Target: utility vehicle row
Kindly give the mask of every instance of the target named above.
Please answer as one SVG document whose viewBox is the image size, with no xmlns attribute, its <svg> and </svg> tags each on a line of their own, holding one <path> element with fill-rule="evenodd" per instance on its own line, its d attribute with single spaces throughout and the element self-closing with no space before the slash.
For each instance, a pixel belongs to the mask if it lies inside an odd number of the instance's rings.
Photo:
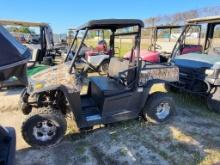
<svg viewBox="0 0 220 165">
<path fill-rule="evenodd" d="M 26 142 L 33 146 L 51 146 L 56 144 L 64 137 L 67 127 L 66 116 L 71 113 L 80 131 L 92 129 L 94 125 L 114 123 L 119 121 L 137 118 L 140 116 L 147 120 L 156 123 L 160 123 L 166 121 L 174 114 L 175 108 L 175 104 L 172 99 L 167 93 L 157 92 L 150 94 L 150 90 L 153 85 L 159 83 L 164 83 L 167 89 L 178 91 L 183 90 L 195 94 L 204 96 L 210 109 L 220 113 L 220 68 L 219 43 L 215 40 L 220 22 L 220 17 L 209 17 L 189 20 L 185 26 L 160 26 L 152 28 L 152 37 L 150 46 L 147 50 L 140 49 L 142 32 L 144 28 L 144 24 L 141 20 L 131 19 L 114 19 L 92 20 L 76 29 L 74 38 L 66 54 L 55 48 L 52 41 L 49 36 L 52 34 L 46 24 L 21 23 L 30 26 L 40 26 L 41 32 L 40 48 L 35 51 L 28 46 L 22 45 L 2 27 L 0 27 L 0 47 L 2 55 L 0 61 L 0 79 L 2 87 L 12 84 L 17 81 L 26 86 L 21 95 L 20 104 L 20 108 L 27 117 L 22 126 L 22 134 Z M 64 60 L 62 64 L 50 67 L 34 75 L 28 79 L 26 73 L 26 69 L 42 63 L 51 65 L 57 54 L 61 55 Z M 104 39 L 104 34 L 102 39 L 95 48 L 90 48 L 86 43 L 86 39 L 92 31 L 108 31 L 109 38 L 108 41 Z M 118 48 L 116 45 L 116 39 L 128 36 L 133 39 L 131 50 L 122 57 L 118 56 Z M 171 42 L 171 46 L 158 39 L 160 30 L 168 30 L 169 34 L 167 39 Z M 96 71 L 102 73 L 94 77 L 87 77 L 88 71 Z M 88 89 L 85 94 L 81 94 L 82 87 L 85 83 L 85 78 L 88 83 Z M 178 35 L 175 42 L 171 34 L 173 30 L 178 31 Z M 12 24 L 18 24 L 15 22 L 0 21 L 1 25 Z M 34 52 L 38 52 L 35 57 Z M 207 29 L 205 32 L 203 28 Z"/>
</svg>

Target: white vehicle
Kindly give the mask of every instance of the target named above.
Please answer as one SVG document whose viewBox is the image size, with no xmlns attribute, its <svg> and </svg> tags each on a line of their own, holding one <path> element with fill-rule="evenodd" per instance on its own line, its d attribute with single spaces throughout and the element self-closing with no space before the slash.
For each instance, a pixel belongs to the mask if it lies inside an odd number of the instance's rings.
<svg viewBox="0 0 220 165">
<path fill-rule="evenodd" d="M 79 55 L 77 58 L 78 64 L 81 66 L 78 68 L 82 68 L 82 66 L 85 71 L 93 71 L 98 72 L 104 74 L 106 74 L 108 71 L 109 62 L 111 57 L 111 50 L 108 50 L 107 43 L 105 40 L 100 40 L 95 48 L 88 47 L 86 44 L 83 44 L 83 45 L 80 52 L 79 51 Z M 73 51 L 68 52 L 65 56 L 65 61 L 71 60 L 74 58 L 75 52 L 76 51 L 74 51 L 77 46 L 71 46 L 75 48 L 70 49 Z M 87 64 L 85 68 L 84 66 L 85 62 Z M 75 39 L 74 39 L 75 41 L 77 40 Z M 68 57 L 67 55 L 68 53 Z M 74 42 L 73 43 L 74 45 Z"/>
</svg>

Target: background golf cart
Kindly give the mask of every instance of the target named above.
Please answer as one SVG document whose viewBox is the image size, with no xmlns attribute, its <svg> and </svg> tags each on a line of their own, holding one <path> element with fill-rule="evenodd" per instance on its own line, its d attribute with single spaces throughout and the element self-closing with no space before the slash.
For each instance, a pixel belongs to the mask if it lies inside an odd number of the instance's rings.
<svg viewBox="0 0 220 165">
<path fill-rule="evenodd" d="M 141 57 L 143 61 L 154 63 L 167 62 L 169 57 L 171 54 L 177 40 L 183 29 L 183 26 L 171 25 L 173 26 L 162 26 L 148 27 L 143 29 L 142 31 L 145 35 L 149 37 L 148 41 L 149 46 L 148 49 L 143 49 L 143 47 L 140 51 L 140 57 Z M 125 54 L 124 57 L 125 58 L 129 59 L 131 57 L 130 56 L 129 52 Z"/>
<path fill-rule="evenodd" d="M 15 164 L 15 160 L 16 142 L 16 136 L 14 128 L 9 127 L 5 128 L 0 125 L 0 164 L 3 165 L 13 165 Z"/>
<path fill-rule="evenodd" d="M 183 26 L 179 25 L 175 25 L 171 26 L 167 25 L 168 26 L 160 26 L 152 27 L 152 32 L 151 43 L 149 47 L 149 51 L 158 53 L 159 54 L 160 62 L 167 62 L 171 54 L 176 42 L 180 35 L 183 29 Z"/>
<path fill-rule="evenodd" d="M 13 37 L 4 27 L 0 26 L 0 88 L 4 87 L 22 85 L 24 86 L 28 84 L 27 76 L 26 71 L 26 65 L 31 56 L 31 54 L 27 47 L 24 46 Z"/>
<path fill-rule="evenodd" d="M 124 120 L 133 119 L 143 115 L 144 118 L 159 123 L 165 121 L 171 117 L 174 112 L 175 108 L 172 98 L 160 92 L 149 95 L 149 91 L 153 84 L 169 81 L 173 82 L 178 80 L 178 68 L 174 66 L 170 65 L 149 64 L 142 61 L 139 57 L 141 34 L 141 29 L 144 25 L 141 20 L 127 19 L 107 19 L 103 20 L 96 20 L 90 21 L 86 24 L 78 28 L 76 36 L 82 31 L 84 31 L 82 39 L 71 62 L 66 63 L 49 69 L 34 76 L 32 82 L 22 94 L 20 105 L 24 114 L 29 114 L 22 127 L 22 134 L 26 142 L 33 146 L 46 146 L 53 145 L 59 142 L 65 134 L 66 128 L 66 122 L 65 117 L 69 108 L 73 114 L 77 125 L 80 130 L 91 129 L 95 125 L 112 123 Z M 86 94 L 80 96 L 80 80 L 83 73 L 76 73 L 75 67 L 75 63 L 89 30 L 95 29 L 108 29 L 111 31 L 110 44 L 110 52 L 112 57 L 109 66 L 108 76 L 103 76 L 91 77 L 89 80 L 88 90 Z M 115 57 L 115 37 L 120 36 L 128 36 L 134 36 L 134 44 L 131 48 L 131 59 L 127 60 L 122 58 Z M 121 31 L 122 28 L 136 27 L 131 31 Z M 133 55 L 137 49 L 137 56 Z"/>
<path fill-rule="evenodd" d="M 106 74 L 108 70 L 108 65 L 111 57 L 110 55 L 109 46 L 108 42 L 110 41 L 110 31 L 105 29 L 100 29 L 94 30 L 90 30 L 88 35 L 83 44 L 81 50 L 77 59 L 78 67 L 83 69 L 85 62 L 89 64 L 84 70 L 88 72 L 90 71 L 94 71 L 99 73 Z M 67 53 L 63 54 L 63 58 L 65 58 L 65 61 L 73 60 L 72 59 L 76 52 L 76 50 L 81 39 L 81 36 L 77 34 L 77 30 L 74 30 L 75 36 L 71 39 L 74 41 L 70 46 L 69 51 L 67 51 Z M 68 53 L 68 57 L 67 56 Z"/>
<path fill-rule="evenodd" d="M 209 108 L 217 112 L 220 112 L 220 50 L 220 39 L 220 16 L 210 17 L 193 19 L 188 21 L 188 25 L 186 25 L 172 52 L 171 61 L 175 64 L 180 68 L 180 81 L 167 88 L 172 89 L 179 88 L 191 93 L 200 95 L 205 96 Z M 194 49 L 194 54 L 190 50 Z"/>
</svg>

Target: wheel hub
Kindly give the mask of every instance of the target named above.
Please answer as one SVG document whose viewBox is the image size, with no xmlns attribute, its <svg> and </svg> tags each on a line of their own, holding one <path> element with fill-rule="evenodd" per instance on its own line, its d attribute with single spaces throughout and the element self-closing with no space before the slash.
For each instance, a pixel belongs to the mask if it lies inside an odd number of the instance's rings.
<svg viewBox="0 0 220 165">
<path fill-rule="evenodd" d="M 36 139 L 44 142 L 45 141 L 51 140 L 56 134 L 56 130 L 57 130 L 56 126 L 53 122 L 49 120 L 46 120 L 44 121 L 39 122 L 35 125 L 37 126 L 34 126 L 33 130 L 33 134 Z"/>
<path fill-rule="evenodd" d="M 109 67 L 108 63 L 106 63 L 101 66 L 103 72 L 107 72 L 108 71 L 108 67 Z"/>
<path fill-rule="evenodd" d="M 161 103 L 157 106 L 156 111 L 156 115 L 158 118 L 159 119 L 163 120 L 164 119 L 170 114 L 170 110 L 171 108 L 169 104 L 170 103 Z"/>
</svg>

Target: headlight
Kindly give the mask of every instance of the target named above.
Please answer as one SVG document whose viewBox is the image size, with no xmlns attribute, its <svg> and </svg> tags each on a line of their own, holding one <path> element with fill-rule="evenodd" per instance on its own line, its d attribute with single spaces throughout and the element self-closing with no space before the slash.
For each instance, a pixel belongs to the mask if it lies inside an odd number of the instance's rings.
<svg viewBox="0 0 220 165">
<path fill-rule="evenodd" d="M 33 83 L 30 78 L 29 80 L 28 78 L 28 82 L 27 93 L 31 93 L 33 90 Z"/>
<path fill-rule="evenodd" d="M 210 69 L 206 69 L 208 70 L 205 70 L 205 74 L 209 76 L 212 76 L 214 74 L 214 70 Z"/>
<path fill-rule="evenodd" d="M 38 90 L 43 88 L 44 86 L 44 84 L 40 82 L 36 82 L 34 85 L 34 89 Z"/>
</svg>

